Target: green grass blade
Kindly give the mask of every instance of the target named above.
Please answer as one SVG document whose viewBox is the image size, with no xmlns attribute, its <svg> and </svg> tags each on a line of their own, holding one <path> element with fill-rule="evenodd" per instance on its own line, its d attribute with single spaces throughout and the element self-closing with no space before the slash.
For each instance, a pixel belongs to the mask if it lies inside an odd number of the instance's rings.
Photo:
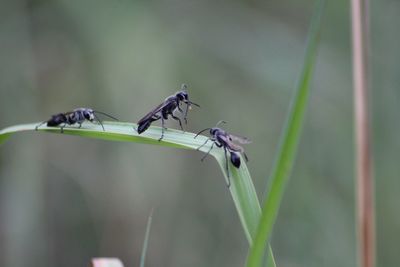
<svg viewBox="0 0 400 267">
<path fill-rule="evenodd" d="M 72 127 L 68 127 L 64 128 L 64 134 L 100 139 L 114 141 L 123 141 L 150 144 L 180 148 L 185 148 L 190 149 L 196 148 L 196 144 L 201 144 L 201 140 L 205 140 L 205 137 L 196 139 L 193 141 L 194 134 L 185 133 L 185 134 L 180 131 L 169 129 L 165 132 L 165 137 L 160 143 L 158 140 L 161 135 L 161 128 L 157 127 L 151 127 L 144 133 L 140 135 L 132 128 L 137 126 L 137 124 L 117 122 L 104 122 L 103 124 L 106 130 L 105 132 L 100 125 L 87 123 L 82 124 L 82 128 Z M 35 127 L 40 123 L 34 123 L 30 124 L 26 124 L 9 127 L 0 131 L 0 144 L 4 142 L 10 136 L 15 133 L 27 131 L 35 131 Z M 41 126 L 37 132 L 45 132 L 61 134 L 59 127 L 53 127 Z"/>
<path fill-rule="evenodd" d="M 239 217 L 244 229 L 244 231 L 250 246 L 253 242 L 257 227 L 258 222 L 261 215 L 261 210 L 255 188 L 244 160 L 242 158 L 242 161 L 240 169 L 236 169 L 230 165 L 229 167 L 231 184 L 230 189 L 229 187 L 234 202 L 236 206 Z M 225 179 L 228 179 L 226 171 L 224 154 L 222 152 L 216 156 L 221 169 L 225 176 Z"/>
<path fill-rule="evenodd" d="M 144 267 L 145 265 L 145 259 L 147 252 L 148 244 L 150 233 L 151 225 L 152 221 L 153 209 L 152 209 L 148 219 L 146 230 L 145 237 L 142 250 L 140 262 L 140 267 Z"/>
<path fill-rule="evenodd" d="M 115 141 L 135 142 L 138 143 L 149 144 L 194 150 L 204 143 L 207 137 L 201 135 L 194 139 L 195 134 L 172 129 L 168 129 L 165 133 L 164 139 L 160 142 L 158 140 L 161 135 L 161 127 L 151 127 L 145 132 L 140 135 L 132 128 L 138 126 L 132 123 L 110 122 L 103 122 L 106 131 L 103 131 L 100 125 L 88 123 L 84 123 L 80 129 L 76 127 L 68 127 L 64 128 L 64 134 Z M 257 196 L 251 177 L 244 160 L 242 159 L 241 169 L 237 169 L 229 163 L 231 185 L 229 189 L 230 191 L 246 236 L 251 246 L 257 229 L 257 225 L 261 214 L 261 210 Z M 26 131 L 35 131 L 35 128 L 39 123 L 28 124 L 13 126 L 0 131 L 0 144 L 13 134 Z M 216 158 L 221 168 L 226 180 L 228 179 L 225 167 L 225 159 L 223 150 L 214 146 L 210 154 Z M 60 128 L 41 126 L 37 132 L 38 133 L 46 132 L 60 134 Z M 211 142 L 207 144 L 199 150 L 206 152 L 210 148 Z"/>
<path fill-rule="evenodd" d="M 266 266 L 269 267 L 276 267 L 276 265 L 275 258 L 274 258 L 271 246 L 269 246 L 268 251 L 268 257 L 266 262 Z"/>
<path fill-rule="evenodd" d="M 301 75 L 296 89 L 296 93 L 290 108 L 286 124 L 277 156 L 277 160 L 274 167 L 270 181 L 269 190 L 264 203 L 261 218 L 253 245 L 250 251 L 247 263 L 247 267 L 257 267 L 262 265 L 267 243 L 269 241 L 274 223 L 275 222 L 286 184 L 289 178 L 292 166 L 293 166 L 302 128 L 304 116 L 306 109 L 315 62 L 317 51 L 317 47 L 323 8 L 325 0 L 321 0 L 317 2 L 311 23 L 307 44 L 304 63 Z"/>
</svg>

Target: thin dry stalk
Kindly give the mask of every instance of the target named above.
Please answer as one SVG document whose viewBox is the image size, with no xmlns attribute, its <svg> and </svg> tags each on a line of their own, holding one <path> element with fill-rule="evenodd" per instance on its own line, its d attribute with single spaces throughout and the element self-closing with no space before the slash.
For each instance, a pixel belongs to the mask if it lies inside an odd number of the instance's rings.
<svg viewBox="0 0 400 267">
<path fill-rule="evenodd" d="M 356 168 L 357 214 L 357 220 L 359 263 L 361 267 L 373 267 L 375 264 L 375 225 L 374 202 L 374 184 L 372 171 L 369 132 L 368 105 L 368 100 L 367 96 L 369 83 L 368 74 L 368 33 L 369 33 L 367 0 L 352 0 L 352 26 L 353 48 L 353 67 L 354 89 L 354 103 L 356 154 Z"/>
</svg>

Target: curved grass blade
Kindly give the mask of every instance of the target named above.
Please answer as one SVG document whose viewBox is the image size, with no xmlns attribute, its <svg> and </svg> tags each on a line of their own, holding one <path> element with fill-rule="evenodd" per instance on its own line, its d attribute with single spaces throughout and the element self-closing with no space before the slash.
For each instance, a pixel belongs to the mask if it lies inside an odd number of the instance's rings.
<svg viewBox="0 0 400 267">
<path fill-rule="evenodd" d="M 137 124 L 129 123 L 104 121 L 103 124 L 106 131 L 103 131 L 100 125 L 88 123 L 82 124 L 82 128 L 72 127 L 65 127 L 63 134 L 108 140 L 140 143 L 195 150 L 204 143 L 207 137 L 201 135 L 194 139 L 195 134 L 171 129 L 165 131 L 164 139 L 159 142 L 158 140 L 161 135 L 161 128 L 153 126 L 139 136 L 133 127 L 137 128 Z M 229 188 L 247 239 L 250 245 L 252 244 L 256 231 L 261 212 L 260 206 L 254 186 L 244 159 L 242 162 L 240 169 L 234 168 L 230 163 L 231 185 Z M 0 144 L 4 142 L 10 136 L 18 132 L 31 131 L 35 132 L 35 128 L 39 123 L 28 124 L 13 126 L 0 131 Z M 225 159 L 223 149 L 215 147 L 210 154 L 216 158 L 227 181 L 227 176 L 225 168 Z M 60 134 L 60 128 L 43 126 L 38 129 L 38 133 L 46 132 Z M 206 144 L 199 150 L 205 152 L 209 150 L 211 141 Z"/>
<path fill-rule="evenodd" d="M 291 169 L 294 163 L 301 132 L 309 94 L 310 84 L 312 79 L 317 51 L 323 7 L 324 7 L 324 0 L 319 0 L 316 4 L 315 9 L 311 23 L 306 49 L 304 64 L 296 90 L 296 93 L 292 103 L 290 109 L 277 156 L 277 160 L 274 167 L 270 181 L 269 190 L 264 203 L 262 213 L 254 243 L 250 250 L 247 265 L 249 267 L 256 267 L 261 266 L 263 261 L 267 243 L 269 241 L 274 223 L 276 219 L 281 201 L 282 200 L 285 187 L 290 176 Z"/>
</svg>

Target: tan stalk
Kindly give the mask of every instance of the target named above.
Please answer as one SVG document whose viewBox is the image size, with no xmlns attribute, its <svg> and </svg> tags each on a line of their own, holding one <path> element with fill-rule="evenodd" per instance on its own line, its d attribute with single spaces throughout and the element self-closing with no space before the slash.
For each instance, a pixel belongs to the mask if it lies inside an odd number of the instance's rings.
<svg viewBox="0 0 400 267">
<path fill-rule="evenodd" d="M 359 263 L 361 267 L 371 267 L 375 266 L 375 225 L 374 202 L 374 184 L 372 171 L 369 130 L 368 105 L 368 98 L 367 96 L 369 88 L 368 67 L 368 50 L 369 34 L 368 11 L 367 0 L 352 0 L 352 26 L 353 48 L 353 66 L 354 100 L 355 132 L 356 152 L 355 150 L 356 161 L 357 221 L 356 220 Z"/>
</svg>

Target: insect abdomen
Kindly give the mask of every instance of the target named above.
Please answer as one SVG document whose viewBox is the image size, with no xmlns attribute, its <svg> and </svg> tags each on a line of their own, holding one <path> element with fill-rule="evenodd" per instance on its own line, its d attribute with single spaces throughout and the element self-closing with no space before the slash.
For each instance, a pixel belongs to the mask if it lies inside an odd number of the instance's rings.
<svg viewBox="0 0 400 267">
<path fill-rule="evenodd" d="M 239 154 L 235 153 L 236 152 L 231 152 L 231 158 L 230 156 L 232 164 L 237 168 L 239 168 L 241 163 L 240 157 Z"/>
<path fill-rule="evenodd" d="M 138 128 L 137 130 L 139 134 L 140 134 L 145 131 L 149 128 L 152 122 L 151 120 L 147 120 L 143 121 L 144 122 L 138 124 Z"/>
<path fill-rule="evenodd" d="M 64 114 L 61 113 L 53 116 L 52 117 L 47 123 L 47 126 L 53 127 L 56 126 L 61 125 L 59 124 L 64 123 L 66 122 L 66 118 Z"/>
</svg>

